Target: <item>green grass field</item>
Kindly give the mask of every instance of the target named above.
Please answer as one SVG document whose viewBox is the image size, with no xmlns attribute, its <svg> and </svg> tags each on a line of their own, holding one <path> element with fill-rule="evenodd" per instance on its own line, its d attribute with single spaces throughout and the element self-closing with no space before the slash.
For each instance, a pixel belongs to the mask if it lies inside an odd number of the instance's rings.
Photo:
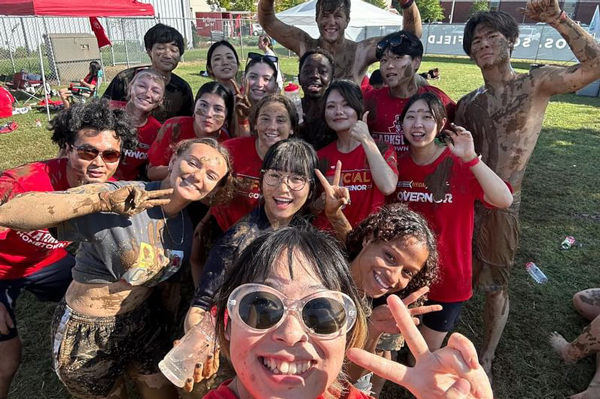
<svg viewBox="0 0 600 399">
<path fill-rule="evenodd" d="M 571 297 L 578 290 L 600 286 L 600 276 L 597 263 L 600 257 L 600 179 L 597 166 L 600 152 L 600 99 L 573 95 L 556 96 L 548 107 L 542 133 L 526 174 L 521 212 L 522 239 L 512 278 L 510 319 L 497 352 L 494 385 L 495 397 L 501 399 L 555 399 L 567 397 L 585 389 L 594 372 L 594 358 L 586 359 L 573 366 L 561 363 L 548 345 L 547 338 L 550 332 L 556 330 L 569 339 L 574 339 L 586 323 L 571 307 Z M 21 297 L 17 311 L 20 333 L 24 341 L 23 364 L 13 383 L 10 399 L 65 398 L 69 397 L 51 369 L 49 325 L 54 305 L 37 303 L 28 293 Z M 46 114 L 34 112 L 13 118 L 20 126 L 16 132 L 0 136 L 0 170 L 30 161 L 53 157 L 58 150 L 50 143 L 48 130 L 35 128 L 35 118 L 43 119 Z M 469 60 L 461 58 L 429 57 L 424 60 L 422 70 L 439 67 L 443 78 L 435 83 L 455 100 L 482 84 L 481 72 Z M 466 305 L 458 330 L 479 345 L 482 338 L 482 296 L 478 294 Z M 195 92 L 205 80 L 197 74 L 204 69 L 204 62 L 187 62 L 178 67 L 177 73 L 190 83 Z M 533 260 L 550 278 L 546 285 L 536 285 L 526 272 L 523 264 Z M 568 251 L 559 251 L 559 245 L 566 235 L 573 235 L 581 246 Z M 297 74 L 297 58 L 282 59 L 282 69 L 289 76 Z M 387 399 L 402 396 L 397 387 L 389 384 L 382 395 Z M 529 64 L 515 62 L 514 67 L 521 72 L 526 71 Z"/>
</svg>

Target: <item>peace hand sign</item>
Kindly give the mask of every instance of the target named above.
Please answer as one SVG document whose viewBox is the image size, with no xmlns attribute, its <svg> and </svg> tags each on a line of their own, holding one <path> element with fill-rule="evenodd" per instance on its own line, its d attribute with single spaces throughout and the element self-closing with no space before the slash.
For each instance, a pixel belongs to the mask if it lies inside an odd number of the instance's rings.
<svg viewBox="0 0 600 399">
<path fill-rule="evenodd" d="M 342 162 L 337 160 L 333 181 L 331 184 L 329 182 L 321 172 L 320 170 L 316 169 L 315 172 L 324 189 L 325 213 L 327 217 L 337 215 L 337 212 L 342 210 L 344 206 L 350 203 L 350 197 L 348 189 L 346 187 L 340 186 Z"/>
<path fill-rule="evenodd" d="M 248 118 L 252 106 L 248 97 L 249 87 L 248 79 L 244 78 L 244 86 L 245 90 L 243 95 L 241 91 L 234 78 L 230 80 L 230 81 L 234 88 L 235 93 L 234 102 L 234 106 L 235 112 L 239 120 L 244 120 Z"/>
<path fill-rule="evenodd" d="M 350 360 L 360 366 L 409 389 L 419 399 L 492 399 L 493 395 L 488 378 L 483 369 L 478 363 L 476 351 L 472 343 L 465 337 L 457 333 L 451 335 L 447 346 L 434 352 L 430 352 L 425 341 L 414 323 L 408 310 L 399 298 L 395 295 L 391 295 L 387 301 L 389 307 L 399 328 L 416 360 L 416 365 L 410 368 L 398 363 L 390 361 L 360 349 L 353 348 L 348 351 L 347 355 Z"/>
<path fill-rule="evenodd" d="M 168 189 L 148 191 L 136 186 L 126 186 L 114 191 L 104 191 L 99 194 L 100 200 L 100 211 L 117 213 L 126 216 L 131 216 L 142 212 L 155 206 L 162 206 L 170 203 L 170 198 L 160 198 L 171 195 L 174 189 Z"/>
</svg>

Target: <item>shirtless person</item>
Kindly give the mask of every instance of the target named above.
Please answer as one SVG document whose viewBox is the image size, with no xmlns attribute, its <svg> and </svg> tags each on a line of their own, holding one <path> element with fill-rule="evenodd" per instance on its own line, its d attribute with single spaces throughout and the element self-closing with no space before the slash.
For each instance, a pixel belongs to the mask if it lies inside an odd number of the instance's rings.
<svg viewBox="0 0 600 399">
<path fill-rule="evenodd" d="M 316 7 L 316 21 L 320 35 L 319 39 L 315 39 L 299 28 L 285 24 L 276 17 L 274 7 L 274 0 L 260 0 L 258 7 L 258 18 L 261 25 L 268 34 L 285 47 L 296 53 L 300 57 L 306 52 L 321 47 L 335 56 L 335 79 L 343 78 L 352 80 L 360 84 L 369 66 L 376 61 L 376 45 L 383 37 L 376 37 L 357 42 L 345 38 L 344 33 L 350 20 L 350 0 L 318 0 Z M 403 29 L 421 37 L 421 18 L 417 7 L 413 0 L 400 0 L 403 11 Z"/>
<path fill-rule="evenodd" d="M 573 92 L 600 78 L 600 45 L 560 9 L 557 0 L 534 0 L 528 2 L 523 13 L 531 19 L 548 24 L 556 29 L 566 41 L 580 63 L 570 67 L 544 66 L 523 74 L 516 73 L 512 68 L 510 58 L 518 32 L 518 26 L 514 18 L 503 12 L 480 12 L 470 19 L 465 28 L 463 48 L 481 69 L 485 85 L 462 98 L 457 105 L 455 123 L 471 131 L 474 137 L 476 150 L 482 154 L 482 160 L 503 179 L 510 183 L 514 191 L 514 203 L 508 210 L 491 210 L 480 208 L 476 220 L 473 271 L 474 285 L 480 286 L 485 291 L 484 328 L 484 338 L 480 361 L 490 376 L 495 351 L 505 326 L 509 313 L 508 281 L 510 270 L 518 245 L 518 215 L 521 196 L 521 185 L 527 164 L 533 152 L 541 128 L 546 107 L 552 95 Z"/>
</svg>

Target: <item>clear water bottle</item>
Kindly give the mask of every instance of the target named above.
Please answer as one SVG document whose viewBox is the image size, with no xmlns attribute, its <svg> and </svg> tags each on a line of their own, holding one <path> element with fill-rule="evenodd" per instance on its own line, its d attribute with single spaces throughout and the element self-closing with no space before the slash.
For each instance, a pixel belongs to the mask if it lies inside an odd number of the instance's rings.
<svg viewBox="0 0 600 399">
<path fill-rule="evenodd" d="M 173 348 L 159 363 L 159 368 L 164 375 L 176 386 L 182 388 L 188 378 L 192 378 L 196 364 L 200 363 L 204 364 L 209 354 L 214 353 L 215 345 L 215 337 L 214 326 L 211 315 L 207 313 L 200 323 L 191 328 L 184 336 L 178 345 Z"/>
<path fill-rule="evenodd" d="M 285 96 L 289 98 L 294 104 L 297 110 L 299 123 L 302 123 L 303 119 L 303 114 L 302 103 L 300 93 L 300 86 L 294 83 L 290 83 L 284 87 L 284 92 Z"/>
<path fill-rule="evenodd" d="M 538 268 L 536 264 L 532 262 L 528 262 L 525 266 L 527 271 L 530 275 L 538 284 L 542 284 L 547 282 L 549 280 L 548 279 L 544 273 Z"/>
</svg>

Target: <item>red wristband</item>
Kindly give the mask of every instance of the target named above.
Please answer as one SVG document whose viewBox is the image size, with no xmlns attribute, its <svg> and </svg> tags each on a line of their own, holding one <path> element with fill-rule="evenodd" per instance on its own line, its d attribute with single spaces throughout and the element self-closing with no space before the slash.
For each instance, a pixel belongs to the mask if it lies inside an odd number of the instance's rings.
<svg viewBox="0 0 600 399">
<path fill-rule="evenodd" d="M 469 168 L 474 166 L 478 164 L 479 163 L 481 159 L 480 156 L 476 156 L 475 158 L 469 161 L 464 163 L 465 166 L 469 167 Z"/>
<path fill-rule="evenodd" d="M 249 126 L 250 124 L 250 123 L 248 119 L 245 119 L 238 121 L 238 124 L 241 126 Z"/>
</svg>

